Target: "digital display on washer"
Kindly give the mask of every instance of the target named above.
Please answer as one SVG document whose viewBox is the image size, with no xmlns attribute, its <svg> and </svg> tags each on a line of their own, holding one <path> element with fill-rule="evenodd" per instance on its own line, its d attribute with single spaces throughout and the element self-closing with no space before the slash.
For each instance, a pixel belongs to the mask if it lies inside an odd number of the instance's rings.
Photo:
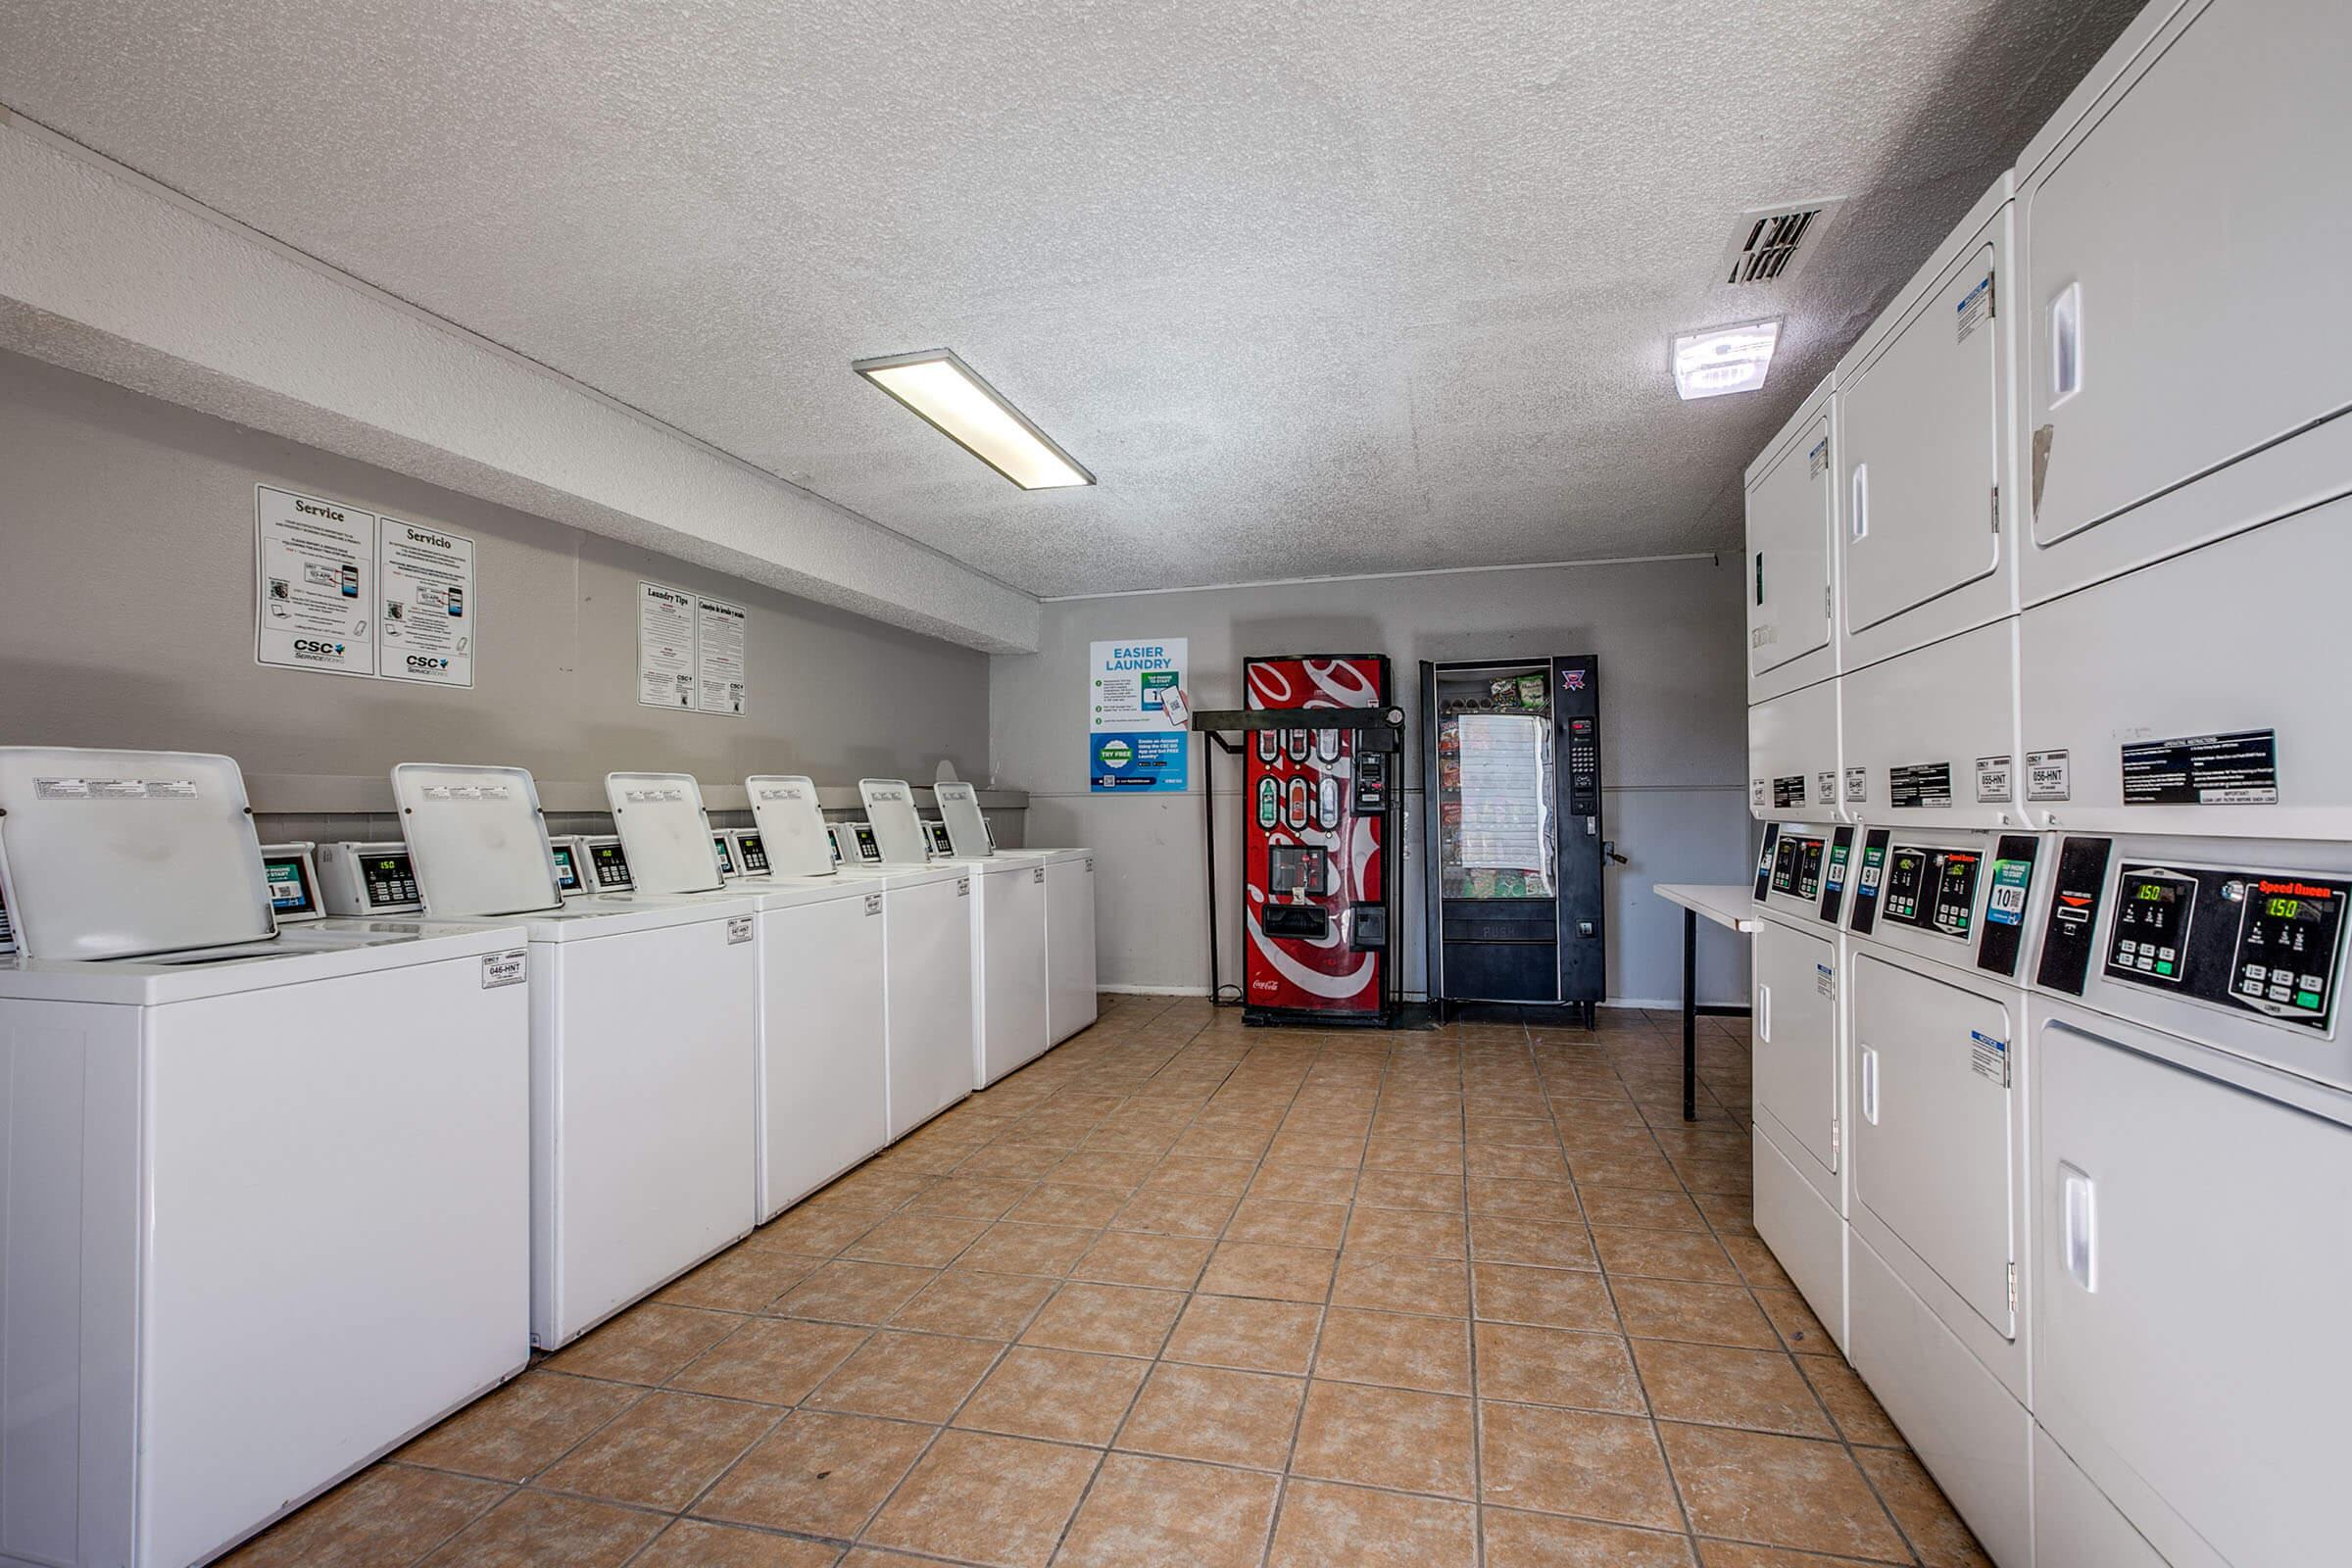
<svg viewBox="0 0 2352 1568">
<path fill-rule="evenodd" d="M 1325 847 L 1289 844 L 1269 845 L 1268 889 L 1269 894 L 1299 893 L 1322 895 L 1326 888 L 1328 853 Z"/>
<path fill-rule="evenodd" d="M 410 856 L 404 851 L 362 858 L 359 864 L 366 900 L 370 908 L 400 906 L 416 906 L 419 897 Z"/>
<path fill-rule="evenodd" d="M 861 863 L 881 863 L 882 857 L 874 830 L 868 822 L 850 823 L 853 840 L 858 858 Z"/>
<path fill-rule="evenodd" d="M 763 841 L 759 833 L 746 831 L 736 834 L 735 844 L 742 870 L 748 874 L 761 874 L 768 871 L 769 863 L 764 852 Z"/>
<path fill-rule="evenodd" d="M 582 886 L 579 870 L 574 858 L 573 846 L 567 842 L 556 842 L 550 846 L 558 877 L 559 894 L 567 895 L 580 893 Z"/>
<path fill-rule="evenodd" d="M 1885 915 L 1892 921 L 1964 941 L 1970 936 L 1973 926 L 1975 897 L 1983 858 L 1977 852 L 1897 844 L 1888 853 L 1883 897 Z"/>
<path fill-rule="evenodd" d="M 930 853 L 935 856 L 944 858 L 953 855 L 952 843 L 945 821 L 935 819 L 924 819 L 923 824 L 928 840 Z"/>
<path fill-rule="evenodd" d="M 307 857 L 298 852 L 289 854 L 264 854 L 264 865 L 273 915 L 281 921 L 308 917 L 322 913 Z"/>
<path fill-rule="evenodd" d="M 601 891 L 629 890 L 633 888 L 633 880 L 622 845 L 616 838 L 588 840 L 589 871 L 595 886 Z"/>
<path fill-rule="evenodd" d="M 2149 978 L 2179 985 L 2186 969 L 2181 956 L 2188 951 L 2188 936 L 2196 912 L 2199 885 L 2195 878 L 2157 870 L 2128 867 L 2121 874 L 2120 897 L 2107 958 L 2107 971 L 2121 976 Z"/>
<path fill-rule="evenodd" d="M 711 842 L 722 877 L 732 877 L 738 873 L 728 837 L 722 833 L 713 833 Z"/>
</svg>

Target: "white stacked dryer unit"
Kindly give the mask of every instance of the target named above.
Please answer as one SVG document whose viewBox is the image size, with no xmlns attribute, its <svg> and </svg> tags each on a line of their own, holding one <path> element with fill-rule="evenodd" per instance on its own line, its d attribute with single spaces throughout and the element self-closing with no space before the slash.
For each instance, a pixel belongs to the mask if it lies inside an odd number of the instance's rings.
<svg viewBox="0 0 2352 1568">
<path fill-rule="evenodd" d="M 1840 925 L 1855 858 L 1855 826 L 1839 822 L 1772 822 L 1767 823 L 1753 886 L 1759 915 L 1753 941 L 1752 1005 L 1754 1221 L 1761 1235 L 1838 1345 L 1845 1345 L 1847 1306 L 1847 1194 L 1843 1144 L 1849 1113 L 1846 1103 L 1845 936 Z"/>
<path fill-rule="evenodd" d="M 608 799 L 641 895 L 744 900 L 753 906 L 758 974 L 755 1068 L 755 1213 L 761 1224 L 883 1147 L 888 1139 L 882 896 L 820 865 L 816 875 L 750 874 L 727 879 L 697 779 L 685 774 L 612 773 L 606 780 Z"/>
<path fill-rule="evenodd" d="M 2352 1298 L 2352 1234 L 2342 1203 L 2352 1185 L 2352 1048 L 2341 1005 L 2352 885 L 2352 844 L 2120 834 L 2061 837 L 2034 982 L 2032 1157 L 2036 1209 L 2034 1380 L 2037 1445 L 2034 1520 L 2045 1568 L 2080 1562 L 2145 1568 L 2330 1562 L 2342 1558 L 2343 1412 L 2352 1406 L 2352 1357 L 2343 1352 L 2343 1304 Z M 2115 1542 L 2097 1556 L 2068 1553 L 2090 1542 Z"/>
<path fill-rule="evenodd" d="M 1834 625 L 1838 484 L 1835 455 L 1834 375 L 1812 394 L 1746 473 L 1750 810 L 1759 820 L 1853 820 L 1848 797 L 1858 793 L 1842 767 L 1839 653 Z"/>
<path fill-rule="evenodd" d="M 517 931 L 487 926 L 274 935 L 269 884 L 237 764 L 224 757 L 152 752 L 0 749 L 0 876 L 24 948 L 0 972 L 0 1562 L 172 1568 L 209 1559 L 524 1367 L 528 1356 L 528 962 Z"/>
<path fill-rule="evenodd" d="M 970 1048 L 972 1088 L 981 1089 L 1039 1056 L 1049 1048 L 1047 867 L 1042 858 L 1019 853 L 942 858 L 934 855 L 906 780 L 860 779 L 859 792 L 885 864 L 953 866 L 968 874 L 972 893 L 970 904 L 973 1028 Z"/>
<path fill-rule="evenodd" d="M 1056 1045 L 1096 1022 L 1099 1010 L 1094 851 L 1085 848 L 1024 849 L 1019 853 L 1044 860 L 1046 881 L 1048 1045 Z M 994 837 L 979 804 L 976 786 L 964 781 L 941 781 L 932 786 L 954 856 L 980 858 L 996 852 Z"/>
<path fill-rule="evenodd" d="M 1998 1565 L 2030 1563 L 2029 1312 L 2032 1287 L 2025 1056 L 2030 1017 L 2023 963 L 2044 841 L 2032 834 L 1945 824 L 1945 812 L 1912 808 L 1894 825 L 1864 828 L 1847 921 L 1849 1277 L 1846 1353 Z"/>
<path fill-rule="evenodd" d="M 753 1227 L 756 958 L 752 906 L 738 899 L 563 898 L 532 775 L 516 767 L 408 763 L 393 768 L 393 787 L 428 917 L 511 919 L 527 938 L 530 961 L 531 1116 L 530 1200 L 531 1335 L 544 1349 L 564 1344 L 748 1233 Z"/>
<path fill-rule="evenodd" d="M 887 1083 L 886 1135 L 895 1142 L 971 1093 L 973 1021 L 970 873 L 952 865 L 884 867 L 871 828 L 863 822 L 839 826 L 861 830 L 862 850 L 854 864 L 824 823 L 816 786 L 806 776 L 759 776 L 746 781 L 768 861 L 778 870 L 814 864 L 818 854 L 839 866 L 837 874 L 882 896 Z"/>
</svg>

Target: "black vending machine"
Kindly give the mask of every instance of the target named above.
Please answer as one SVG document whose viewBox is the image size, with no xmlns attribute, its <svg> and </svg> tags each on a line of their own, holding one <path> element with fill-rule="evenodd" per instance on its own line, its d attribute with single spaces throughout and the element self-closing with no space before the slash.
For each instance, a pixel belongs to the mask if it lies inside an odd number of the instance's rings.
<svg viewBox="0 0 2352 1568">
<path fill-rule="evenodd" d="M 1430 1000 L 1442 1017 L 1453 1004 L 1491 1003 L 1572 1007 L 1589 1025 L 1606 985 L 1602 868 L 1609 850 L 1602 837 L 1596 657 L 1589 656 L 1421 664 L 1426 956 Z"/>
</svg>

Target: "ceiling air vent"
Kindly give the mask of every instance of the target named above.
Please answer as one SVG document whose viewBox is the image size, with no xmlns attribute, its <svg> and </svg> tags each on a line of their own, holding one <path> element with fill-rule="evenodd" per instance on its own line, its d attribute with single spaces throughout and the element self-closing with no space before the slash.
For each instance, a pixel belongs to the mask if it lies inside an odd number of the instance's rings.
<svg viewBox="0 0 2352 1568">
<path fill-rule="evenodd" d="M 1841 198 L 1743 213 L 1723 263 L 1726 283 L 1743 286 L 1791 278 L 1819 247 L 1822 235 L 1843 204 Z"/>
</svg>

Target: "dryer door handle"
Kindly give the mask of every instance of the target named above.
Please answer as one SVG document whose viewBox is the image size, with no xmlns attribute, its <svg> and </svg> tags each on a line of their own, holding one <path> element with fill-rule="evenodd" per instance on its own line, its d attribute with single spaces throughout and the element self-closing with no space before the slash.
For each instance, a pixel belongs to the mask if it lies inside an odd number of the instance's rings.
<svg viewBox="0 0 2352 1568">
<path fill-rule="evenodd" d="M 2088 1174 L 2063 1160 L 2058 1166 L 2060 1192 L 2062 1255 L 2067 1272 L 2083 1291 L 2096 1293 L 2095 1259 L 2095 1184 Z"/>
<path fill-rule="evenodd" d="M 1865 1046 L 1859 1048 L 1861 1114 L 1870 1125 L 1877 1126 L 1879 1121 L 1879 1053 L 1873 1048 Z"/>
</svg>

